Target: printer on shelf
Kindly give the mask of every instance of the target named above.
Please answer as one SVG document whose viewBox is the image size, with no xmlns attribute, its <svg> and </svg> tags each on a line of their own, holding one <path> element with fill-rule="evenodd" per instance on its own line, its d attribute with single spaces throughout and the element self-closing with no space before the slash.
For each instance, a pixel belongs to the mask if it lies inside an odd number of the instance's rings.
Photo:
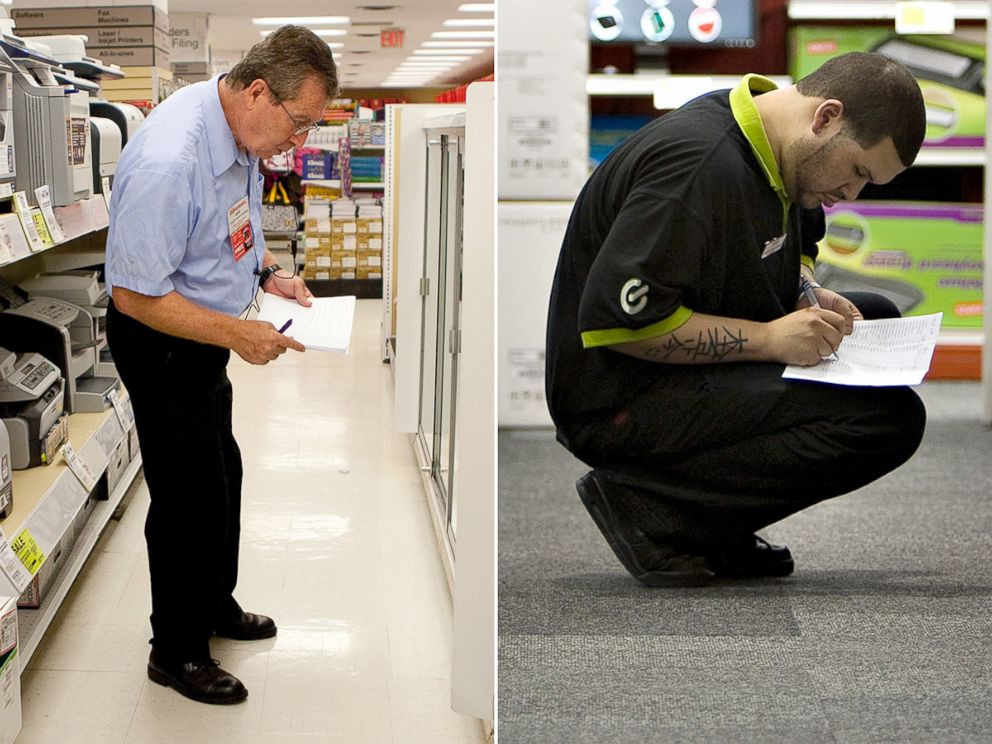
<svg viewBox="0 0 992 744">
<path fill-rule="evenodd" d="M 0 348 L 0 413 L 9 442 L 10 464 L 13 469 L 22 469 L 50 463 L 68 436 L 67 416 L 63 412 L 64 392 L 64 381 L 57 366 L 38 353 L 32 352 L 17 354 L 5 348 Z M 0 471 L 4 467 L 0 461 Z"/>
<path fill-rule="evenodd" d="M 79 306 L 92 316 L 95 322 L 95 329 L 93 338 L 96 357 L 94 375 L 100 377 L 119 377 L 106 343 L 106 315 L 109 298 L 105 286 L 98 282 L 98 271 L 81 269 L 47 273 L 21 282 L 19 286 L 28 293 L 29 298 L 44 297 L 53 297 Z"/>
<path fill-rule="evenodd" d="M 66 206 L 78 200 L 92 196 L 92 176 L 89 123 L 89 95 L 85 92 L 64 87 L 54 77 L 60 63 L 16 37 L 4 34 L 0 38 L 0 62 L 15 66 L 13 90 L 15 157 L 17 169 L 17 189 L 27 192 L 28 198 L 34 201 L 34 189 L 46 184 L 50 186 L 54 206 Z"/>
<path fill-rule="evenodd" d="M 96 351 L 98 343 L 96 321 L 85 308 L 54 298 L 38 297 L 0 313 L 0 345 L 13 351 L 24 352 L 32 351 L 40 353 L 56 365 L 65 379 L 66 395 L 66 409 L 70 412 L 100 412 L 110 407 L 109 394 L 118 387 L 119 379 L 110 377 L 95 376 L 98 355 Z"/>
</svg>

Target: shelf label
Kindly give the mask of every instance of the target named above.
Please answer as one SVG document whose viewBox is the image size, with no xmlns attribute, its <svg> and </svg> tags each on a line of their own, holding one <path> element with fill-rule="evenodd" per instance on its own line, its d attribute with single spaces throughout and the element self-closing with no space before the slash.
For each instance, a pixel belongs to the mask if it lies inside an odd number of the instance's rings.
<svg viewBox="0 0 992 744">
<path fill-rule="evenodd" d="M 56 243 L 64 242 L 65 236 L 54 212 L 49 186 L 46 184 L 35 189 L 35 193 L 37 201 L 52 240 Z"/>
<path fill-rule="evenodd" d="M 108 396 L 114 408 L 120 423 L 125 433 L 129 432 L 134 424 L 133 409 L 126 407 L 124 402 L 120 398 L 118 391 L 115 389 L 110 392 Z"/>
<path fill-rule="evenodd" d="M 915 2 L 896 2 L 894 14 L 895 18 L 895 30 L 897 34 L 952 34 L 955 28 L 954 3 L 939 1 L 919 1 Z"/>
<path fill-rule="evenodd" d="M 0 184 L 0 200 L 10 198 L 13 196 L 13 183 L 7 182 Z"/>
<path fill-rule="evenodd" d="M 32 575 L 36 573 L 45 561 L 46 556 L 29 530 L 25 527 L 9 546 L 25 569 Z"/>
<path fill-rule="evenodd" d="M 61 449 L 61 453 L 69 467 L 82 484 L 88 493 L 92 491 L 97 482 L 97 477 L 87 463 L 84 462 L 74 450 L 70 443 L 66 443 Z"/>
<path fill-rule="evenodd" d="M 14 193 L 13 198 L 14 207 L 23 230 L 28 240 L 29 245 L 32 252 L 36 252 L 44 249 L 45 245 L 30 214 L 30 208 L 28 204 L 25 192 L 19 191 Z"/>
<path fill-rule="evenodd" d="M 112 194 L 111 192 L 110 177 L 103 177 L 101 182 L 102 184 L 102 193 L 109 215 Z"/>
<path fill-rule="evenodd" d="M 31 581 L 31 575 L 25 567 L 18 556 L 14 551 L 0 530 L 0 565 L 7 577 L 19 593 L 23 593 Z"/>
</svg>

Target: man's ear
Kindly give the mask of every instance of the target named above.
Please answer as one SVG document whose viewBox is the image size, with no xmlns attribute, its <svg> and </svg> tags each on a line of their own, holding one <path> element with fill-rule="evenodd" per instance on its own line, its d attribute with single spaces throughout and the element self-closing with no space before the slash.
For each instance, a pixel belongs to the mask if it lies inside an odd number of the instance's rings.
<svg viewBox="0 0 992 744">
<path fill-rule="evenodd" d="M 269 89 L 267 83 L 261 79 L 255 79 L 246 87 L 245 92 L 248 97 L 248 103 L 250 107 L 259 102 Z"/>
<path fill-rule="evenodd" d="M 814 135 L 829 134 L 840 129 L 842 122 L 844 107 L 843 103 L 836 99 L 827 99 L 820 103 L 815 110 L 811 124 L 811 130 Z"/>
</svg>

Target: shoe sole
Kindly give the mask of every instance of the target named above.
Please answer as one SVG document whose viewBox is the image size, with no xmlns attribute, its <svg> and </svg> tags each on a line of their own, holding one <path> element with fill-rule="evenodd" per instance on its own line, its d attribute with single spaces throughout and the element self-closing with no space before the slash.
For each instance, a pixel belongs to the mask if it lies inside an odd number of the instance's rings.
<svg viewBox="0 0 992 744">
<path fill-rule="evenodd" d="M 190 690 L 169 676 L 156 670 L 149 665 L 147 669 L 147 673 L 148 677 L 151 681 L 163 686 L 173 688 L 180 694 L 195 701 L 208 704 L 221 705 L 232 705 L 240 703 L 247 699 L 248 695 L 248 691 L 246 689 L 243 696 L 226 699 L 220 699 L 213 697 L 198 694 Z"/>
<path fill-rule="evenodd" d="M 719 577 L 744 579 L 755 578 L 781 578 L 791 575 L 794 571 L 795 567 L 794 560 L 790 558 L 786 560 L 762 565 L 761 571 L 750 571 L 744 570 L 738 571 L 731 569 L 726 570 L 717 568 L 713 569 L 714 573 Z"/>
<path fill-rule="evenodd" d="M 215 631 L 214 636 L 220 638 L 241 641 L 251 641 L 262 640 L 272 638 L 277 635 L 277 629 L 273 629 L 272 631 L 263 634 L 248 636 L 241 636 L 225 635 Z"/>
<path fill-rule="evenodd" d="M 613 512 L 594 480 L 586 476 L 577 481 L 576 486 L 581 499 L 588 512 L 620 562 L 631 575 L 642 584 L 652 588 L 701 586 L 706 584 L 714 577 L 711 572 L 704 569 L 689 571 L 644 571 L 637 561 L 630 546 L 616 536 L 613 526 L 614 520 Z M 592 481 L 591 488 L 588 481 Z"/>
</svg>

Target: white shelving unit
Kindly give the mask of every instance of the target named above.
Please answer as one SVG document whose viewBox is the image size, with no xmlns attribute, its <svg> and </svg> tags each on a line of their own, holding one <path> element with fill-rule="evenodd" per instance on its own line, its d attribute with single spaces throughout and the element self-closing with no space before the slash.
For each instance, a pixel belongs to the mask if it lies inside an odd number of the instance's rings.
<svg viewBox="0 0 992 744">
<path fill-rule="evenodd" d="M 897 8 L 901 3 L 894 0 L 871 1 L 853 0 L 791 0 L 788 7 L 788 14 L 791 19 L 798 20 L 889 20 L 896 18 Z M 989 19 L 989 5 L 987 0 L 956 0 L 947 4 L 954 5 L 954 17 L 959 20 Z"/>
</svg>

